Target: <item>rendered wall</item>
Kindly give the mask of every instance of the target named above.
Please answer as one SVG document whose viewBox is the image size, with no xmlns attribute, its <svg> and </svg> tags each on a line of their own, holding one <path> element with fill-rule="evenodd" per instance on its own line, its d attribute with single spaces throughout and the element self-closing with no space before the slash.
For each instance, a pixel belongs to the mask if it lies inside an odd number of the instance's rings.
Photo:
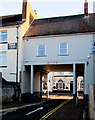
<svg viewBox="0 0 95 120">
<path fill-rule="evenodd" d="M 2 106 L 2 73 L 0 71 L 0 109 Z"/>
<path fill-rule="evenodd" d="M 45 37 L 40 38 L 36 37 L 34 39 L 32 38 L 33 39 L 24 40 L 24 64 L 37 64 L 44 63 L 46 64 L 51 61 L 57 61 L 57 63 L 63 63 L 72 62 L 70 63 L 77 62 L 86 62 L 87 60 L 87 55 L 89 55 L 91 50 L 91 48 L 90 43 L 92 39 L 93 41 L 93 36 L 91 35 L 75 35 L 69 36 L 69 35 L 67 36 L 51 37 L 47 37 L 43 38 Z M 59 54 L 59 44 L 64 42 L 68 43 L 68 55 L 64 56 L 65 55 L 61 56 Z M 37 45 L 44 45 L 42 44 L 46 45 L 46 56 L 44 57 L 37 57 Z M 33 52 L 30 52 L 31 51 Z"/>
<path fill-rule="evenodd" d="M 87 57 L 87 56 L 91 55 L 91 43 L 93 40 L 93 34 L 76 34 L 78 35 L 58 36 L 54 36 L 40 37 L 36 37 L 29 39 L 24 40 L 24 50 L 23 63 L 26 65 L 32 64 L 35 65 L 40 65 L 49 64 L 47 63 L 54 61 L 52 62 L 57 61 L 57 64 L 75 64 L 79 64 L 81 63 L 85 65 L 84 76 L 84 93 L 87 94 L 88 94 L 88 85 L 93 83 L 94 73 L 93 68 L 93 58 L 92 56 L 89 60 Z M 68 54 L 64 56 L 65 55 L 61 56 L 59 54 L 59 44 L 64 42 L 68 43 Z M 46 45 L 46 56 L 44 57 L 38 57 L 37 54 L 37 45 L 44 45 L 42 44 Z M 88 63 L 89 61 L 89 65 Z"/>
<path fill-rule="evenodd" d="M 9 41 L 5 44 L 1 44 L 0 47 L 0 52 L 2 52 L 6 51 L 7 53 L 7 63 L 6 67 L 4 67 L 0 68 L 0 70 L 2 73 L 2 77 L 8 81 L 12 81 L 10 82 L 14 81 L 15 83 L 16 79 L 16 69 L 17 55 L 17 49 L 8 49 L 8 44 L 11 43 L 17 43 L 17 37 L 16 39 L 17 35 L 17 29 L 15 25 L 14 27 L 8 27 L 0 29 L 2 30 L 7 30 L 7 41 Z M 18 35 L 19 36 L 18 49 L 19 49 L 18 52 L 19 52 L 18 57 L 18 69 L 19 67 L 18 72 L 19 70 L 18 75 L 18 79 L 20 78 L 19 73 L 21 70 L 22 56 L 23 54 L 22 53 L 23 49 L 22 48 L 23 46 L 21 36 L 21 29 L 19 26 L 18 31 L 19 34 Z"/>
</svg>

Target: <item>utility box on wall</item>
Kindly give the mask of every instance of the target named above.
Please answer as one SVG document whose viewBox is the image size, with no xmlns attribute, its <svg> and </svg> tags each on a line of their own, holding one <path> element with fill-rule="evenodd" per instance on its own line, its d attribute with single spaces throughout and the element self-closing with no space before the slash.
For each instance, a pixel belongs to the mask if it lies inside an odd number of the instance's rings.
<svg viewBox="0 0 95 120">
<path fill-rule="evenodd" d="M 91 42 L 91 53 L 95 53 L 95 42 Z"/>
</svg>

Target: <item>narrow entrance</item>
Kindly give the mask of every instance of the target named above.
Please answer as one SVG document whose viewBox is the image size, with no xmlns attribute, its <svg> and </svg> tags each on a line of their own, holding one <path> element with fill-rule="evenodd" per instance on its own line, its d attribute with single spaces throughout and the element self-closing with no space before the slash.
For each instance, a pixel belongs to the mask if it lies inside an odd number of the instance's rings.
<svg viewBox="0 0 95 120">
<path fill-rule="evenodd" d="M 70 92 L 73 92 L 73 81 L 70 81 Z"/>
<path fill-rule="evenodd" d="M 77 83 L 76 81 L 77 87 L 77 96 L 81 98 L 85 97 L 84 96 L 84 81 L 85 83 L 84 78 L 84 69 L 85 65 L 83 64 L 76 64 L 76 75 Z"/>
<path fill-rule="evenodd" d="M 53 65 L 31 65 L 25 66 L 23 72 L 22 70 L 23 75 L 22 88 L 22 97 L 25 98 L 27 94 L 27 99 L 32 99 L 33 101 L 33 98 L 37 100 L 38 100 L 42 97 L 48 97 L 46 98 L 53 96 L 54 99 L 54 95 L 57 95 L 59 97 L 65 97 L 66 100 L 68 96 L 69 96 L 73 98 L 73 96 L 83 96 L 84 92 L 84 64 L 69 64 L 55 65 L 51 64 Z"/>
<path fill-rule="evenodd" d="M 48 73 L 49 75 L 48 80 L 46 80 L 45 84 L 43 83 L 45 87 L 43 87 L 42 92 L 43 90 L 43 95 L 47 95 L 48 97 L 48 94 L 50 98 L 51 95 L 59 95 L 63 96 L 61 95 L 65 96 L 66 99 L 66 96 L 76 97 L 76 95 L 79 99 L 83 99 L 84 95 L 84 64 L 76 64 L 75 67 L 75 79 L 74 77 L 74 73 L 73 71 L 69 72 L 65 71 L 66 72 L 52 72 Z"/>
<path fill-rule="evenodd" d="M 48 76 L 48 82 L 46 81 L 48 84 L 45 83 L 44 86 L 47 85 L 47 87 L 43 87 L 43 91 L 42 89 L 43 93 L 43 97 L 48 96 L 46 95 L 50 95 L 47 97 L 54 99 L 54 98 L 61 99 L 68 99 L 73 98 L 73 89 L 72 87 L 72 92 L 70 89 L 70 84 L 72 80 L 73 82 L 73 72 L 52 72 L 48 73 L 49 78 Z M 71 86 L 73 87 L 73 85 Z"/>
</svg>

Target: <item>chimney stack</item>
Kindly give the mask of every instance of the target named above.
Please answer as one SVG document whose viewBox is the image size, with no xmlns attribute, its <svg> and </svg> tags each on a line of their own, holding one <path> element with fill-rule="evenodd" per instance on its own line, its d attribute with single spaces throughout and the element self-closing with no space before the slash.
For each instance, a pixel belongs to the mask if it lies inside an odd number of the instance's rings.
<svg viewBox="0 0 95 120">
<path fill-rule="evenodd" d="M 84 7 L 84 16 L 88 16 L 88 2 L 89 1 L 85 0 Z"/>
<path fill-rule="evenodd" d="M 26 19 L 27 6 L 27 0 L 23 0 L 22 11 L 22 20 L 25 21 Z"/>
</svg>

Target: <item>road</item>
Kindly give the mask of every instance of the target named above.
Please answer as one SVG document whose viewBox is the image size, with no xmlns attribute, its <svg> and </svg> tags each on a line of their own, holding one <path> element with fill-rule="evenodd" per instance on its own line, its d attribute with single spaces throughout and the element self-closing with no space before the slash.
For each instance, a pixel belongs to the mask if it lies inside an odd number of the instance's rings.
<svg viewBox="0 0 95 120">
<path fill-rule="evenodd" d="M 57 110 L 67 102 L 68 101 L 64 100 L 60 99 L 61 100 L 57 99 L 53 99 L 48 101 L 47 101 L 43 103 L 32 106 L 27 107 L 18 109 L 14 111 L 9 112 L 5 114 L 2 116 L 2 120 L 44 120 L 48 117 L 54 112 Z"/>
</svg>

